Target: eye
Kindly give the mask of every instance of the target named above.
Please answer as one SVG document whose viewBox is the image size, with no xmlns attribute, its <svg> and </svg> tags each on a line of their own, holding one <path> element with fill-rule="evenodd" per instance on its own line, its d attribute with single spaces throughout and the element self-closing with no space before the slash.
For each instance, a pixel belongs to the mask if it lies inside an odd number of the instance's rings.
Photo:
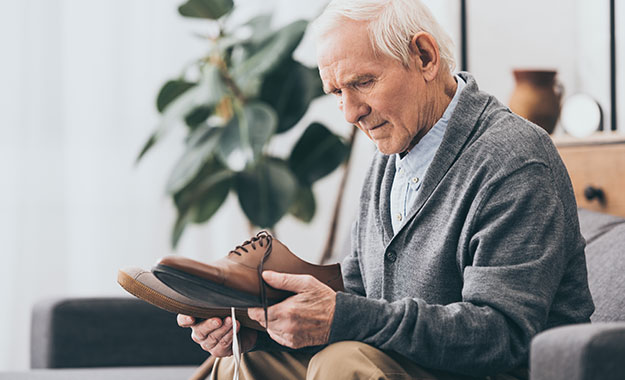
<svg viewBox="0 0 625 380">
<path fill-rule="evenodd" d="M 356 86 L 359 88 L 365 88 L 369 87 L 373 84 L 374 80 L 373 79 L 369 79 L 358 83 Z"/>
</svg>

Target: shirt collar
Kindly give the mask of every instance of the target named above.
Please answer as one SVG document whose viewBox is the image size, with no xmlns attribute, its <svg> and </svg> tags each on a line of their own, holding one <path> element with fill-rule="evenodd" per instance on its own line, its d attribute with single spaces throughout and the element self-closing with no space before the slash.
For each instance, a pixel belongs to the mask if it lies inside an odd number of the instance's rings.
<svg viewBox="0 0 625 380">
<path fill-rule="evenodd" d="M 459 95 L 466 85 L 466 83 L 459 75 L 454 75 L 457 82 L 457 89 L 450 103 L 444 112 L 442 116 L 428 132 L 410 151 L 407 155 L 402 158 L 396 153 L 396 166 L 397 170 L 402 169 L 411 178 L 418 177 L 420 185 L 420 180 L 429 165 L 442 141 L 451 116 L 457 105 L 459 100 Z"/>
</svg>

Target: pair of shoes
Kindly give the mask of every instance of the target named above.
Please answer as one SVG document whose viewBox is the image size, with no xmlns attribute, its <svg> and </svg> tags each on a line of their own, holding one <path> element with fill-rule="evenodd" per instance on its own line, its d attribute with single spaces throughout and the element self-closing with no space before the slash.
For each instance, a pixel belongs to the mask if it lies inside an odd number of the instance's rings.
<svg viewBox="0 0 625 380">
<path fill-rule="evenodd" d="M 339 264 L 327 265 L 315 265 L 302 260 L 295 255 L 283 244 L 265 231 L 261 231 L 255 236 L 232 250 L 226 257 L 209 264 L 178 256 L 168 256 L 160 260 L 150 272 L 135 268 L 123 269 L 118 272 L 118 282 L 128 292 L 162 309 L 199 318 L 222 317 L 230 316 L 230 308 L 235 307 L 237 320 L 244 326 L 260 330 L 265 329 L 247 316 L 247 307 L 263 307 L 267 314 L 267 307 L 288 298 L 292 293 L 272 288 L 264 282 L 261 275 L 264 270 L 295 274 L 310 274 L 336 291 L 343 290 L 343 283 Z"/>
</svg>

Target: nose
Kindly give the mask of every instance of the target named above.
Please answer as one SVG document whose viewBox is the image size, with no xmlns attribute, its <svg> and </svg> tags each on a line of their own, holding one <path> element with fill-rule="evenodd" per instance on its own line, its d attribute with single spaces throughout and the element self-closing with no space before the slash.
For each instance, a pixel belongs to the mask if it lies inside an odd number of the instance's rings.
<svg viewBox="0 0 625 380">
<path fill-rule="evenodd" d="M 343 91 L 341 101 L 341 108 L 344 114 L 346 121 L 351 124 L 357 124 L 362 118 L 366 116 L 371 112 L 371 108 L 361 99 L 358 96 L 347 91 Z"/>
</svg>

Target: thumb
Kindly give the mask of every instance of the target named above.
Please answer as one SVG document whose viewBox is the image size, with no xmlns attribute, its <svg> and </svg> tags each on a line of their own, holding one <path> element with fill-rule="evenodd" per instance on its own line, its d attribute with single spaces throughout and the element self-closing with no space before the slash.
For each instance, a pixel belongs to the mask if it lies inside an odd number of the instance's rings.
<svg viewBox="0 0 625 380">
<path fill-rule="evenodd" d="M 263 278 L 267 284 L 277 289 L 289 291 L 296 293 L 301 293 L 305 291 L 310 291 L 319 281 L 311 275 L 281 273 L 272 271 L 263 271 Z"/>
</svg>

